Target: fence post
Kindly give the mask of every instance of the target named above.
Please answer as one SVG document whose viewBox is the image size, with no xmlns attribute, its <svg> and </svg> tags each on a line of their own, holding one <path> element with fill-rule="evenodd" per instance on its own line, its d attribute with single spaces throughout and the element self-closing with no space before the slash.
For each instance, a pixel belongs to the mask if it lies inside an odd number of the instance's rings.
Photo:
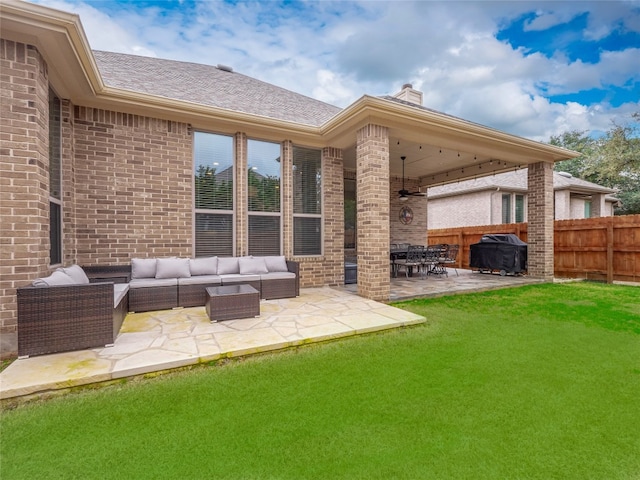
<svg viewBox="0 0 640 480">
<path fill-rule="evenodd" d="M 607 283 L 613 283 L 614 275 L 613 261 L 614 259 L 614 240 L 613 221 L 613 217 L 609 217 L 607 223 Z"/>
</svg>

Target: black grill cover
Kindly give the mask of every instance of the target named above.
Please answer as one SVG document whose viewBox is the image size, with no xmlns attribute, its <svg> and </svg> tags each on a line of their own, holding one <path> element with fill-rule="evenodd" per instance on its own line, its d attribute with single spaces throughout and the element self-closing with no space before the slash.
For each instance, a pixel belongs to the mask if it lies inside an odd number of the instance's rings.
<svg viewBox="0 0 640 480">
<path fill-rule="evenodd" d="M 488 234 L 483 235 L 479 243 L 470 245 L 470 264 L 471 268 L 477 268 L 481 270 L 503 270 L 509 273 L 519 273 L 527 269 L 527 244 L 519 239 L 515 234 Z"/>
</svg>

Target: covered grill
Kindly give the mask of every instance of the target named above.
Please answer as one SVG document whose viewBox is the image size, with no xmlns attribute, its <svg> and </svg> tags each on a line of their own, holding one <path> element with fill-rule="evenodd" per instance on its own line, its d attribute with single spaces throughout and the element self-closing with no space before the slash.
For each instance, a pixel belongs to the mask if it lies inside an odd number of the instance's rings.
<svg viewBox="0 0 640 480">
<path fill-rule="evenodd" d="M 478 269 L 481 273 L 497 271 L 502 275 L 520 273 L 527 270 L 527 244 L 521 240 L 514 234 L 488 234 L 483 235 L 479 243 L 470 245 L 470 265 L 472 269 Z"/>
</svg>

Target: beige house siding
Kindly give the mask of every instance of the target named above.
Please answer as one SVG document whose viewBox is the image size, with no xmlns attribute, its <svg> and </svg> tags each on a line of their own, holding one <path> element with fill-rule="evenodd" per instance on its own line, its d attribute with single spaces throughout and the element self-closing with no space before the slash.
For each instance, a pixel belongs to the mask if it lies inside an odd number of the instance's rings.
<svg viewBox="0 0 640 480">
<path fill-rule="evenodd" d="M 454 228 L 464 226 L 493 225 L 504 223 L 503 218 L 502 195 L 510 194 L 510 212 L 511 223 L 515 223 L 516 205 L 516 195 L 524 195 L 524 222 L 528 221 L 528 195 L 520 192 L 496 191 L 494 189 L 452 196 L 429 199 L 428 204 L 428 229 Z M 577 219 L 585 218 L 585 204 L 588 200 L 571 195 L 569 190 L 554 191 L 555 202 L 554 207 L 555 220 Z M 593 194 L 591 217 L 604 216 L 610 216 L 614 214 L 612 201 L 604 201 L 604 195 Z M 601 210 L 599 215 L 594 202 L 601 202 Z"/>
<path fill-rule="evenodd" d="M 560 220 L 564 220 L 573 218 L 571 211 L 571 201 L 570 192 L 567 190 L 559 190 L 561 191 L 556 191 L 554 195 L 555 199 L 554 207 L 555 213 L 555 219 Z"/>
<path fill-rule="evenodd" d="M 498 214 L 496 208 L 501 208 L 500 203 L 496 207 L 492 198 L 492 192 L 488 191 L 481 191 L 457 196 L 432 199 L 428 200 L 428 228 L 433 229 L 448 228 L 465 225 L 477 225 L 490 224 L 495 223 L 491 220 Z"/>
</svg>

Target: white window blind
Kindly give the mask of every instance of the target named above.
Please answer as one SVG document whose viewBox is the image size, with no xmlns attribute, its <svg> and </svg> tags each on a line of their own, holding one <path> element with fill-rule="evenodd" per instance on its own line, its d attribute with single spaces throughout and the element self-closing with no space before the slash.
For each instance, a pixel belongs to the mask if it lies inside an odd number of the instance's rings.
<svg viewBox="0 0 640 480">
<path fill-rule="evenodd" d="M 248 225 L 248 246 L 250 255 L 280 255 L 281 249 L 281 149 L 279 144 L 254 140 L 248 140 L 247 149 L 247 156 L 248 208 L 249 212 Z"/>
<path fill-rule="evenodd" d="M 294 255 L 322 255 L 322 170 L 321 151 L 307 148 L 293 147 L 293 180 L 294 214 Z"/>
<path fill-rule="evenodd" d="M 234 209 L 233 194 L 234 166 L 233 137 L 201 132 L 194 132 L 194 198 L 195 220 L 195 256 L 233 256 Z"/>
<path fill-rule="evenodd" d="M 511 223 L 511 194 L 502 194 L 502 223 L 504 224 Z"/>
<path fill-rule="evenodd" d="M 524 222 L 524 195 L 516 195 L 515 198 L 515 222 L 518 223 Z"/>
</svg>

